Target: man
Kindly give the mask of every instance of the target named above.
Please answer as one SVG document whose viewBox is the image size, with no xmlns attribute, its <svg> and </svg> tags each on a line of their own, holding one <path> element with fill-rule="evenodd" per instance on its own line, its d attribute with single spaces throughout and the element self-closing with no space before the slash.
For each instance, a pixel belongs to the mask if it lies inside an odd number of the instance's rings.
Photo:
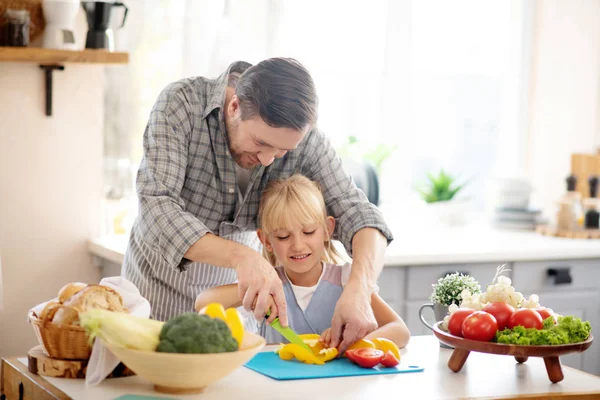
<svg viewBox="0 0 600 400">
<path fill-rule="evenodd" d="M 239 282 L 244 309 L 253 311 L 257 321 L 265 317 L 269 296 L 273 296 L 277 313 L 283 325 L 287 326 L 286 304 L 281 282 L 273 268 L 259 253 L 260 244 L 255 233 L 260 194 L 268 181 L 300 173 L 321 184 L 329 212 L 337 219 L 336 236 L 353 257 L 352 274 L 339 302 L 332 322 L 333 336 L 332 344 L 344 348 L 377 327 L 370 305 L 371 293 L 382 267 L 385 247 L 393 238 L 377 208 L 370 203 L 345 172 L 329 142 L 317 129 L 317 97 L 313 81 L 307 70 L 294 59 L 273 58 L 253 66 L 244 62 L 235 62 L 217 79 L 196 78 L 184 79 L 167 86 L 156 101 L 144 134 L 144 156 L 136 179 L 141 211 L 133 226 L 123 266 L 123 275 L 134 283 L 152 304 L 152 317 L 163 320 L 194 309 L 194 299 L 201 291 L 213 286 Z"/>
</svg>

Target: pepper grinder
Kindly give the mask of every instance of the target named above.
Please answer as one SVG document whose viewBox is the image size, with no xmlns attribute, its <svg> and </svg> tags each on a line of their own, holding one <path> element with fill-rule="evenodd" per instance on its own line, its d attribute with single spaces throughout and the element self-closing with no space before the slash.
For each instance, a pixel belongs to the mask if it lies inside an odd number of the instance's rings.
<svg viewBox="0 0 600 400">
<path fill-rule="evenodd" d="M 599 229 L 600 221 L 600 208 L 598 203 L 598 199 L 596 198 L 598 185 L 598 176 L 593 176 L 589 178 L 590 197 L 584 200 L 586 210 L 585 217 L 585 229 Z"/>
<path fill-rule="evenodd" d="M 576 191 L 577 177 L 573 175 L 566 178 L 567 187 L 567 191 L 563 196 L 558 203 L 559 207 L 556 218 L 557 229 L 571 231 L 576 231 L 582 228 L 584 220 L 584 216 L 581 201 L 581 197 L 580 193 Z"/>
</svg>

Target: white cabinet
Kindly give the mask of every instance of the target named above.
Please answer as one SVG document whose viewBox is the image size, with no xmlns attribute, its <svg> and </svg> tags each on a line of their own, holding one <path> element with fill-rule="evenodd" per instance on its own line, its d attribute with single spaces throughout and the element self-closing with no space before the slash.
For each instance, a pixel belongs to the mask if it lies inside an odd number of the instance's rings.
<svg viewBox="0 0 600 400">
<path fill-rule="evenodd" d="M 403 316 L 404 308 L 406 280 L 406 272 L 405 268 L 384 268 L 377 282 L 379 289 L 379 294 L 386 303 L 388 303 L 392 309 L 401 316 Z"/>
</svg>

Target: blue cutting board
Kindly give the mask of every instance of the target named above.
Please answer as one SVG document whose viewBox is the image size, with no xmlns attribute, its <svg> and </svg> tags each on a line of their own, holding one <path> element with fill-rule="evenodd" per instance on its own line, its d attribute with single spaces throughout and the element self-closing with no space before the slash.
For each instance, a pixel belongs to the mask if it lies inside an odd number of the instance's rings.
<svg viewBox="0 0 600 400">
<path fill-rule="evenodd" d="M 346 358 L 341 358 L 333 360 L 322 365 L 311 365 L 302 363 L 295 360 L 287 361 L 282 360 L 278 355 L 273 352 L 261 352 L 244 365 L 245 367 L 277 380 L 287 380 L 310 379 L 340 377 L 365 375 L 390 374 L 416 372 L 422 372 L 425 368 L 414 365 L 403 365 L 402 363 L 395 367 L 391 368 L 387 368 L 380 365 L 371 369 L 362 368 L 357 365 L 352 363 Z"/>
</svg>

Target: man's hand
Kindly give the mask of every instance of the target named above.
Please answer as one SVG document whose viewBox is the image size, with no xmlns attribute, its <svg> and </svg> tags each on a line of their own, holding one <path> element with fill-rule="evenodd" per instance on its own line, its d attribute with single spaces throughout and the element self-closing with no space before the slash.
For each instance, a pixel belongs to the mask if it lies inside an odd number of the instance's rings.
<svg viewBox="0 0 600 400">
<path fill-rule="evenodd" d="M 345 288 L 337 303 L 332 321 L 330 343 L 330 347 L 338 347 L 340 355 L 353 343 L 358 340 L 363 338 L 376 329 L 378 325 L 373 313 L 370 300 L 371 296 L 371 292 L 362 285 L 349 283 Z"/>
<path fill-rule="evenodd" d="M 255 318 L 260 321 L 264 318 L 268 310 L 271 309 L 269 320 L 273 320 L 277 315 L 283 327 L 288 326 L 286 301 L 281 281 L 272 265 L 255 251 L 251 250 L 238 261 L 236 269 L 238 280 L 238 288 L 240 297 L 244 309 L 248 311 L 253 311 Z"/>
</svg>

